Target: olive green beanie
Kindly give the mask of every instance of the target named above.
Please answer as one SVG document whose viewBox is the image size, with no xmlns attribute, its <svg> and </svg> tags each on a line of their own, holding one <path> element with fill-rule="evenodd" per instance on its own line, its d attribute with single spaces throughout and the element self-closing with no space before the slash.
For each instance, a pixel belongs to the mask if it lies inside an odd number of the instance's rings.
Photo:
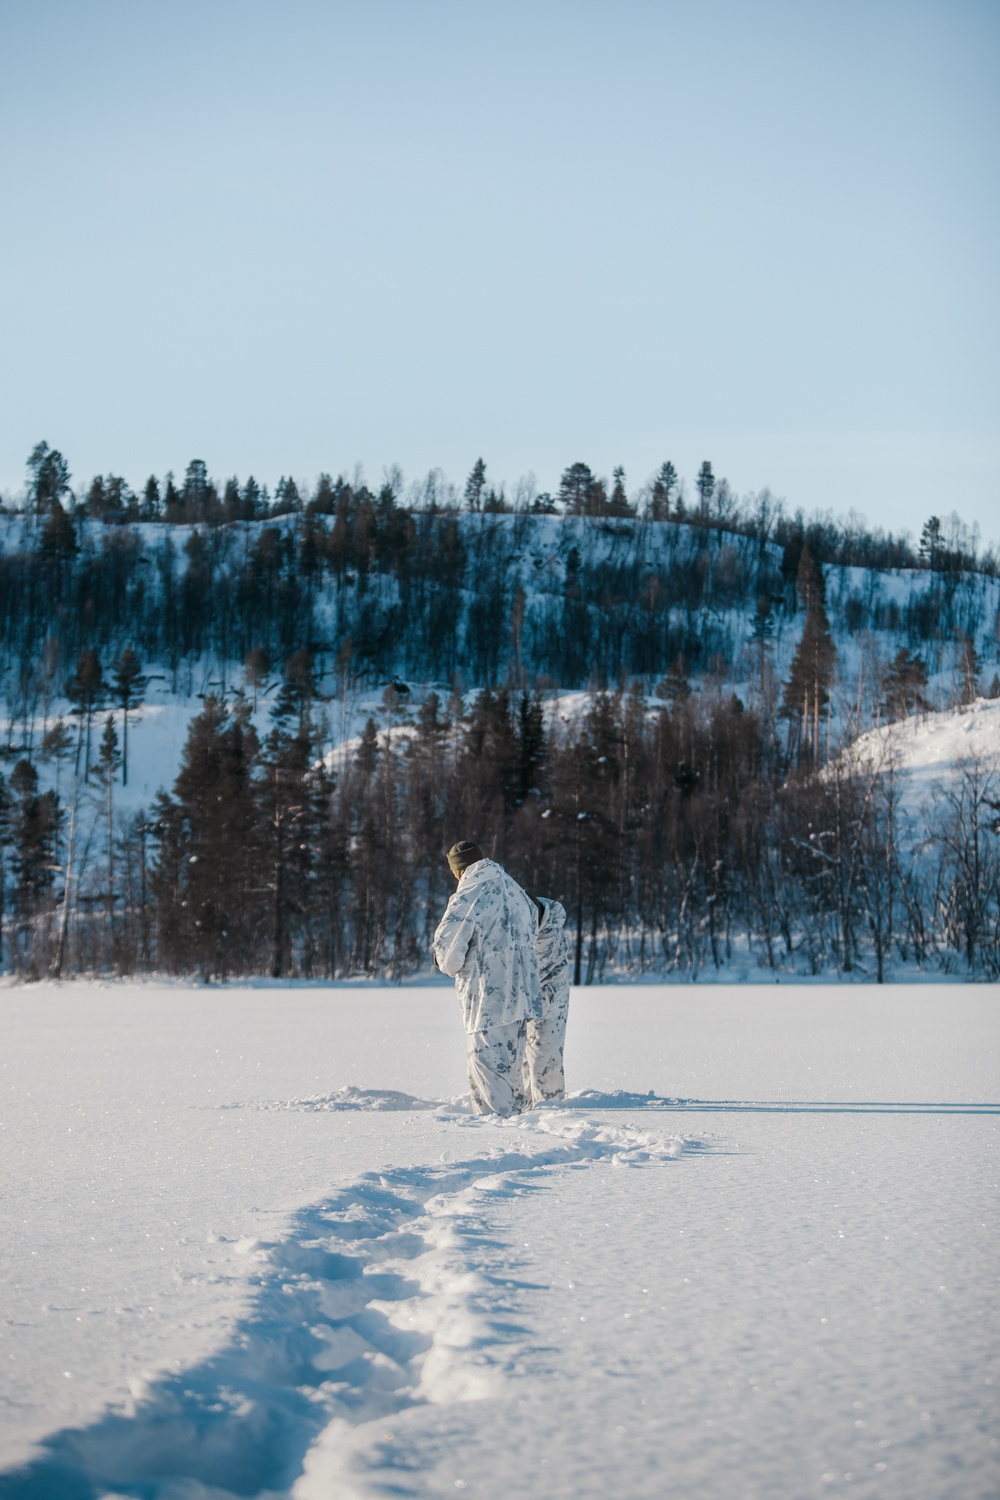
<svg viewBox="0 0 1000 1500">
<path fill-rule="evenodd" d="M 465 870 L 472 865 L 485 858 L 484 852 L 479 845 L 471 841 L 466 840 L 456 843 L 449 851 L 447 857 L 449 866 L 456 879 L 461 877 Z"/>
</svg>

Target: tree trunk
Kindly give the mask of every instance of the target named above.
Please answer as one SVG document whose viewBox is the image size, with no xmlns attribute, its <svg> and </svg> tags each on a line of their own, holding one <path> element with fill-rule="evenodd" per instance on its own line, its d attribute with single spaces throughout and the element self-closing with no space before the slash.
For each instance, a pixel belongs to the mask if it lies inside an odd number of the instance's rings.
<svg viewBox="0 0 1000 1500">
<path fill-rule="evenodd" d="M 74 786 L 74 793 L 72 805 L 65 872 L 63 903 L 56 950 L 52 972 L 54 978 L 60 979 L 64 965 L 68 942 L 70 904 L 77 816 L 78 786 Z"/>
</svg>

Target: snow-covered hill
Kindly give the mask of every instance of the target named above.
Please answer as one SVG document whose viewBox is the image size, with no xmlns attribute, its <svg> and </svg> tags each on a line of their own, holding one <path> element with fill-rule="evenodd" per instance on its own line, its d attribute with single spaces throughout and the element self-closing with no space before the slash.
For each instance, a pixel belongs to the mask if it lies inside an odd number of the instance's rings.
<svg viewBox="0 0 1000 1500">
<path fill-rule="evenodd" d="M 978 699 L 964 709 L 915 716 L 908 720 L 869 730 L 850 746 L 848 754 L 856 764 L 886 770 L 891 766 L 899 781 L 901 795 L 910 806 L 930 812 L 964 771 L 978 764 L 982 776 L 992 775 L 998 785 L 996 795 L 1000 797 L 1000 700 Z"/>
<path fill-rule="evenodd" d="M 24 973 L 112 967 L 370 975 L 420 970 L 438 907 L 441 851 L 471 831 L 528 886 L 557 896 L 570 913 L 579 976 L 755 970 L 857 974 L 876 931 L 879 969 L 928 960 L 988 967 L 1000 918 L 1000 869 L 989 844 L 971 916 L 962 851 L 929 794 L 929 818 L 886 835 L 878 797 L 851 806 L 810 773 L 860 735 L 854 766 L 897 744 L 908 787 L 961 776 L 960 754 L 995 743 L 998 696 L 949 719 L 947 707 L 996 691 L 1000 580 L 989 573 L 827 566 L 820 579 L 802 545 L 680 523 L 548 515 L 379 512 L 358 502 L 346 516 L 290 515 L 224 526 L 72 524 L 72 544 L 25 517 L 0 516 L 4 722 L 4 961 Z M 202 718 L 203 756 L 179 803 L 150 819 L 157 793 L 174 789 L 190 727 L 212 697 L 230 710 Z M 805 601 L 823 598 L 824 675 L 820 698 L 802 677 Z M 148 682 L 129 714 L 127 785 L 123 701 L 110 679 L 127 644 L 139 654 Z M 892 663 L 918 678 L 922 717 L 870 733 L 900 702 L 887 688 Z M 921 869 L 891 867 L 886 916 L 870 875 L 890 847 L 908 856 L 922 844 Z M 86 776 L 106 733 L 112 782 Z M 224 737 L 250 717 L 257 735 Z"/>
</svg>

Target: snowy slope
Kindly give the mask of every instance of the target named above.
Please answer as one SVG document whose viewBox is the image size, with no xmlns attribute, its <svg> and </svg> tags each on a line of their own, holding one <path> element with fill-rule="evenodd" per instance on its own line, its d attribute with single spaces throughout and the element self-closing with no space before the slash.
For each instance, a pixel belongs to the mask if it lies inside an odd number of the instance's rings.
<svg viewBox="0 0 1000 1500">
<path fill-rule="evenodd" d="M 718 652 L 726 660 L 724 691 L 736 690 L 746 703 L 756 702 L 759 653 L 751 638 L 758 593 L 781 589 L 781 547 L 733 533 L 708 533 L 684 524 L 553 516 L 457 514 L 453 519 L 469 559 L 482 554 L 502 560 L 506 594 L 524 591 L 524 641 L 546 634 L 551 613 L 562 609 L 569 557 L 575 548 L 584 572 L 633 581 L 637 590 L 652 580 L 670 581 L 698 575 L 697 603 L 676 602 L 669 608 L 671 627 L 702 641 L 704 672 Z M 941 641 L 920 639 L 916 621 L 937 620 L 940 612 L 973 637 L 982 659 L 981 683 L 987 690 L 997 667 L 997 621 L 1000 617 L 1000 579 L 978 574 L 941 575 L 919 570 L 879 570 L 830 566 L 825 569 L 828 607 L 838 658 L 831 738 L 875 712 L 877 674 L 904 644 L 922 657 L 929 672 L 928 700 L 943 709 L 956 695 L 959 642 L 950 626 Z M 116 793 L 120 812 L 147 808 L 158 790 L 173 786 L 188 726 L 209 692 L 230 693 L 245 682 L 242 663 L 198 656 L 169 664 L 148 660 L 148 700 L 130 728 L 130 784 Z M 356 582 L 323 574 L 315 589 L 313 642 L 320 660 L 324 751 L 332 760 L 353 748 L 370 713 L 385 732 L 382 692 L 389 678 L 355 665 L 364 675 L 346 691 L 334 663 L 345 635 L 363 636 L 362 615 L 390 610 L 401 603 L 399 580 L 393 572 L 370 573 L 362 592 Z M 151 610 L 162 582 L 154 562 L 170 539 L 178 580 L 188 566 L 185 546 L 197 528 L 137 524 L 109 528 L 94 520 L 80 519 L 81 556 L 98 555 L 111 544 L 133 540 Z M 12 725 L 6 719 L 19 701 L 13 672 L 9 674 L 6 705 L 0 709 L 0 735 L 9 743 L 5 773 L 26 749 L 36 754 L 44 729 L 71 707 L 60 693 L 71 664 L 63 662 L 46 710 L 21 704 Z M 294 537 L 304 518 L 284 516 L 210 530 L 214 567 L 236 577 L 265 529 Z M 780 692 L 801 635 L 803 613 L 787 614 L 777 602 L 767 651 Z M 0 516 L 0 552 L 12 553 L 37 546 L 37 521 L 9 513 Z M 552 725 L 572 720 L 589 699 L 587 692 L 546 687 Z M 499 618 L 498 677 L 505 680 L 511 646 L 509 618 Z M 446 698 L 451 683 L 411 681 L 410 715 L 433 688 Z M 255 720 L 266 732 L 278 676 L 262 694 Z M 405 626 L 393 626 L 397 645 L 393 670 L 407 676 Z M 38 761 L 43 784 L 66 783 L 69 769 Z M 125 639 L 99 643 L 105 670 Z M 466 670 L 467 704 L 476 694 Z M 473 602 L 471 589 L 461 590 L 464 607 Z M 98 716 L 94 730 L 94 749 L 102 727 Z"/>
<path fill-rule="evenodd" d="M 891 762 L 907 800 L 917 808 L 939 801 L 942 786 L 954 784 L 964 767 L 978 759 L 985 773 L 1000 775 L 1000 701 L 979 698 L 965 709 L 924 715 L 874 729 L 859 737 L 850 748 L 849 754 L 856 764 L 887 768 Z"/>
<path fill-rule="evenodd" d="M 3 1199 L 17 1205 L 4 1236 L 4 1338 L 0 1497 L 132 1495 L 175 1500 L 241 1495 L 368 1496 L 683 1497 L 778 1500 L 841 1492 L 908 1500 L 986 1500 L 1000 1488 L 996 1422 L 999 1274 L 995 1257 L 998 1021 L 995 992 L 986 988 L 823 991 L 794 989 L 585 991 L 574 995 L 568 1056 L 571 1086 L 593 1091 L 525 1121 L 480 1122 L 461 1106 L 463 1045 L 449 989 L 76 985 L 4 989 Z"/>
</svg>

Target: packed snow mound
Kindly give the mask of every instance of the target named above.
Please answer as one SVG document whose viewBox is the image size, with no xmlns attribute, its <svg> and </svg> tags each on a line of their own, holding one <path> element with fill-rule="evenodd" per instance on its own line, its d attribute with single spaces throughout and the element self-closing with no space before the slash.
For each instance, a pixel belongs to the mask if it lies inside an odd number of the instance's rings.
<svg viewBox="0 0 1000 1500">
<path fill-rule="evenodd" d="M 855 764 L 888 770 L 891 756 L 896 774 L 905 777 L 909 798 L 922 804 L 932 798 L 940 784 L 952 781 L 969 761 L 980 760 L 985 771 L 1000 770 L 1000 699 L 979 698 L 966 708 L 912 718 L 868 731 L 853 742 L 849 754 Z"/>
<path fill-rule="evenodd" d="M 393 1090 L 365 1089 L 349 1085 L 328 1093 L 276 1101 L 261 1100 L 222 1106 L 226 1108 L 244 1108 L 260 1111 L 306 1111 L 323 1112 L 353 1110 L 370 1111 L 430 1111 L 440 1108 L 446 1101 L 420 1098 L 405 1092 Z"/>
</svg>

